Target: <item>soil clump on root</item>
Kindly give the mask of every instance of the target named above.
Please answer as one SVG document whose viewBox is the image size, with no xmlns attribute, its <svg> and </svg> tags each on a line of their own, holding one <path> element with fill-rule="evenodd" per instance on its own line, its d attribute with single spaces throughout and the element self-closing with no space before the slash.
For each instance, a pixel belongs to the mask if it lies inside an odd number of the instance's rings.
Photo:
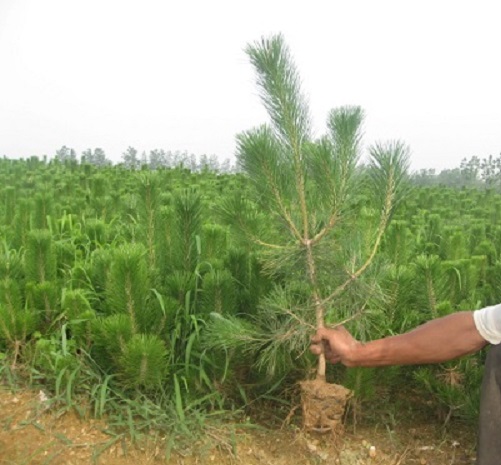
<svg viewBox="0 0 501 465">
<path fill-rule="evenodd" d="M 343 420 L 344 414 L 348 400 L 352 397 L 353 392 L 341 385 L 328 383 L 325 380 L 319 379 L 309 380 L 300 382 L 301 392 L 301 400 L 303 416 L 303 425 L 306 430 L 322 433 L 331 433 L 335 435 L 342 434 L 343 430 Z"/>
</svg>

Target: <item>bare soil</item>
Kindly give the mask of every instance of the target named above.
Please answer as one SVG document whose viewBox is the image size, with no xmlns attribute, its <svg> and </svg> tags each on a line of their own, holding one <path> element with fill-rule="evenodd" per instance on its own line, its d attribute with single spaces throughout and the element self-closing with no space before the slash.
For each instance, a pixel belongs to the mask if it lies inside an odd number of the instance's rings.
<svg viewBox="0 0 501 465">
<path fill-rule="evenodd" d="M 118 465 L 146 464 L 191 465 L 205 464 L 282 465 L 315 465 L 328 464 L 351 465 L 459 465 L 474 464 L 474 431 L 466 426 L 454 427 L 445 435 L 440 425 L 430 424 L 410 417 L 407 421 L 398 423 L 391 429 L 384 420 L 373 426 L 355 427 L 348 425 L 343 435 L 336 438 L 331 435 L 317 435 L 306 433 L 297 427 L 291 426 L 241 430 L 231 448 L 223 442 L 218 445 L 213 440 L 211 448 L 200 448 L 197 454 L 173 452 L 167 461 L 165 457 L 167 438 L 159 437 L 140 447 L 124 440 L 117 441 L 108 431 L 106 421 L 79 418 L 73 413 L 60 413 L 45 409 L 39 392 L 23 391 L 11 392 L 0 387 L 0 465 L 44 464 L 51 465 L 80 465 L 95 464 Z"/>
</svg>

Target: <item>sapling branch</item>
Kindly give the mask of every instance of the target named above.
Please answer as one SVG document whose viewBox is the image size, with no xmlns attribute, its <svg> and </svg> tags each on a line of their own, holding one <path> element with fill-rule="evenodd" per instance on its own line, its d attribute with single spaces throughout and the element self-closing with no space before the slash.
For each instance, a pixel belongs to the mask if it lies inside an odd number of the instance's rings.
<svg viewBox="0 0 501 465">
<path fill-rule="evenodd" d="M 254 236 L 253 235 L 249 235 L 250 239 L 257 245 L 269 248 L 276 249 L 284 250 L 288 248 L 286 246 L 282 246 L 280 245 L 267 243 L 258 239 Z"/>
<path fill-rule="evenodd" d="M 281 216 L 285 221 L 289 229 L 294 236 L 298 239 L 302 237 L 282 199 L 279 187 L 277 185 L 275 179 L 266 163 L 263 163 L 263 171 L 265 174 L 268 184 L 272 191 Z"/>
<path fill-rule="evenodd" d="M 324 238 L 326 234 L 330 232 L 335 226 L 339 217 L 338 215 L 338 211 L 336 210 L 331 216 L 326 226 L 319 231 L 311 240 L 311 242 L 313 245 L 318 243 Z"/>
<path fill-rule="evenodd" d="M 389 222 L 394 204 L 395 194 L 395 184 L 392 170 L 391 169 L 388 178 L 386 193 L 379 225 L 374 243 L 370 253 L 366 260 L 355 272 L 351 273 L 348 279 L 339 286 L 327 297 L 321 302 L 322 306 L 326 304 L 330 301 L 339 296 L 349 285 L 363 274 L 373 261 L 381 243 L 382 238 Z"/>
</svg>

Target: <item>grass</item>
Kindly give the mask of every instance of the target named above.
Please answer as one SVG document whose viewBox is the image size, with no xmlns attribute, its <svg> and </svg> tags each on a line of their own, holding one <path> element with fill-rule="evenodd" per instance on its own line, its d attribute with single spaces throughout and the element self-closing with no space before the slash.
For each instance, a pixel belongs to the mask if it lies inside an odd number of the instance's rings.
<svg viewBox="0 0 501 465">
<path fill-rule="evenodd" d="M 102 419 L 107 423 L 100 430 L 111 438 L 105 442 L 97 444 L 93 451 L 93 460 L 96 464 L 100 456 L 113 445 L 120 443 L 125 454 L 128 446 L 139 447 L 152 443 L 163 449 L 162 455 L 168 458 L 175 452 L 185 454 L 202 453 L 216 447 L 235 454 L 238 430 L 245 427 L 245 423 L 241 423 L 242 411 L 208 410 L 183 398 L 183 390 L 177 376 L 174 376 L 175 391 L 174 395 L 159 391 L 153 398 L 139 392 L 122 391 L 116 384 L 112 375 L 99 373 L 84 363 L 71 371 L 65 366 L 51 377 L 40 378 L 39 372 L 26 377 L 27 368 L 12 370 L 7 362 L 0 365 L 0 378 L 7 387 L 15 392 L 26 388 L 43 391 L 47 399 L 37 401 L 38 405 L 31 420 L 25 423 L 43 430 L 44 426 L 39 420 L 44 414 L 50 414 L 58 418 L 69 412 L 75 412 L 80 419 Z M 54 439 L 68 447 L 77 447 L 68 437 L 59 436 Z M 40 451 L 36 450 L 27 460 L 31 460 L 38 456 Z"/>
</svg>

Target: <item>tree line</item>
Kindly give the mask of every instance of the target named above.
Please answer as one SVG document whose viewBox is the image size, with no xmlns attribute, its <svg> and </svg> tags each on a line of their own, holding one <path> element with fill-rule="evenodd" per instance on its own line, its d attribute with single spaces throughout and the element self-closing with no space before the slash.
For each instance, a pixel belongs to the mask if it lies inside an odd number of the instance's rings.
<svg viewBox="0 0 501 465">
<path fill-rule="evenodd" d="M 186 168 L 193 172 L 198 172 L 209 171 L 223 173 L 232 173 L 236 171 L 236 166 L 228 158 L 221 161 L 217 155 L 198 155 L 184 151 L 176 151 L 160 149 L 153 149 L 148 152 L 144 151 L 140 154 L 136 148 L 130 146 L 122 153 L 120 162 L 118 163 L 130 169 L 138 169 L 145 168 L 154 170 L 164 168 Z M 55 154 L 53 159 L 57 162 L 68 164 L 88 164 L 100 167 L 109 166 L 113 165 L 112 159 L 108 158 L 104 150 L 99 147 L 93 149 L 89 148 L 83 151 L 79 158 L 75 149 L 63 145 L 60 149 L 56 150 Z"/>
</svg>

